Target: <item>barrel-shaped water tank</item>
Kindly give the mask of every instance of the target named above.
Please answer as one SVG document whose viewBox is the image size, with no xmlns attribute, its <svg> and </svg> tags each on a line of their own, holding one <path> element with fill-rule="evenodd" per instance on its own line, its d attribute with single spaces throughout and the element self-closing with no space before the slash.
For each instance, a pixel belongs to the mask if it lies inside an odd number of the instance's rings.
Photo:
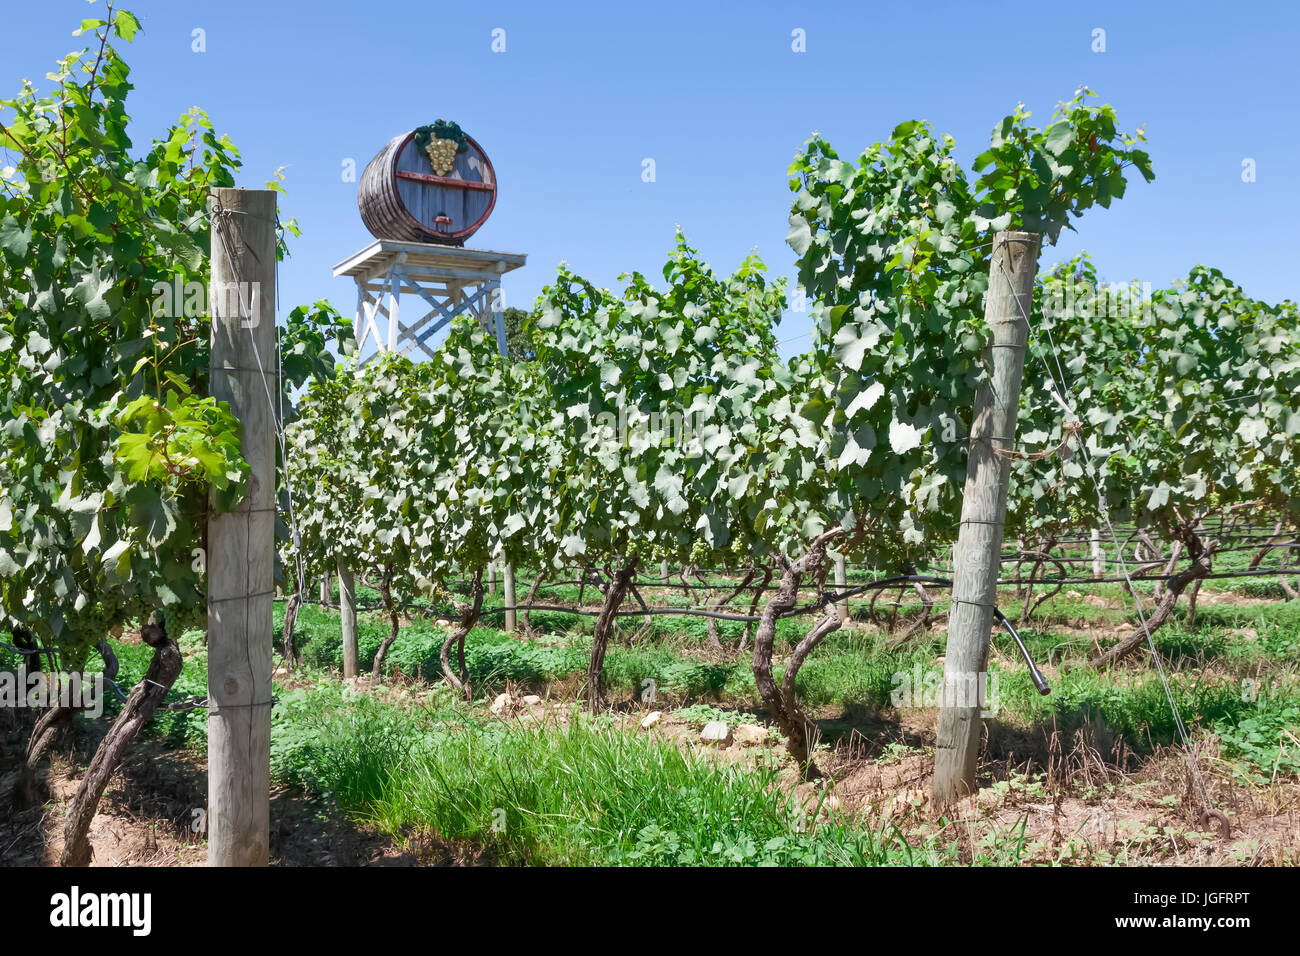
<svg viewBox="0 0 1300 956">
<path fill-rule="evenodd" d="M 449 144 L 440 155 L 435 142 L 432 159 L 428 150 L 416 146 L 416 129 L 393 138 L 366 166 L 358 187 L 358 205 L 364 224 L 376 238 L 461 246 L 489 217 L 496 201 L 496 181 L 492 165 L 478 143 L 467 135 L 459 149 Z"/>
</svg>

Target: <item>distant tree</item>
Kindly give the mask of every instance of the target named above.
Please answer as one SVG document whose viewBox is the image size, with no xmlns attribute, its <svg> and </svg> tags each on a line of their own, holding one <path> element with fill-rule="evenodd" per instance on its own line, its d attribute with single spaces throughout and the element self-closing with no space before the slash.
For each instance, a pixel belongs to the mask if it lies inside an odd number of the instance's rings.
<svg viewBox="0 0 1300 956">
<path fill-rule="evenodd" d="M 510 359 L 517 362 L 530 362 L 536 359 L 536 343 L 534 331 L 525 325 L 525 319 L 531 314 L 526 310 L 512 307 L 504 310 L 507 344 Z"/>
</svg>

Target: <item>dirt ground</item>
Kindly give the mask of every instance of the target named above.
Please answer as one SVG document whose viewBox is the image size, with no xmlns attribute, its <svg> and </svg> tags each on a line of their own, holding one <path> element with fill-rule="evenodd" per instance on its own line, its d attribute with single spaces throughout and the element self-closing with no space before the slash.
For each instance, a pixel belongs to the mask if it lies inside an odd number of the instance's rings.
<svg viewBox="0 0 1300 956">
<path fill-rule="evenodd" d="M 204 866 L 207 858 L 202 809 L 206 803 L 206 759 L 190 751 L 165 749 L 159 741 L 143 740 L 133 744 L 101 800 L 89 833 L 93 849 L 92 866 Z M 350 823 L 342 815 L 298 792 L 275 786 L 270 799 L 270 842 L 272 866 L 417 866 L 416 858 L 399 850 L 392 839 L 373 830 Z M 51 762 L 42 782 L 49 799 L 42 805 L 13 810 L 11 803 L 0 814 L 0 866 L 56 866 L 62 849 L 62 825 L 80 779 L 71 768 L 88 765 L 91 741 L 78 741 L 76 751 L 67 743 Z M 21 745 L 11 739 L 2 747 L 5 767 L 15 767 L 21 758 Z M 13 801 L 17 795 L 2 795 Z"/>
<path fill-rule="evenodd" d="M 1213 806 L 1227 817 L 1230 830 L 1225 840 L 1217 820 L 1205 821 L 1185 753 L 1169 747 L 1141 760 L 1123 752 L 1123 744 L 1087 727 L 1068 738 L 1053 732 L 1036 741 L 1026 731 L 993 725 L 980 770 L 980 793 L 941 815 L 931 804 L 935 712 L 909 712 L 906 723 L 874 726 L 860 720 L 817 760 L 822 779 L 801 784 L 788 766 L 783 745 L 772 736 L 756 744 L 703 745 L 698 728 L 664 713 L 648 731 L 730 762 L 755 764 L 768 760 L 787 767 L 782 782 L 799 796 L 810 814 L 825 820 L 836 817 L 875 831 L 896 825 L 915 845 L 929 835 L 957 839 L 963 861 L 1000 858 L 988 850 L 1023 840 L 1022 862 L 1032 864 L 1221 866 L 1225 865 L 1300 865 L 1300 785 L 1280 783 L 1265 789 L 1243 785 L 1216 771 L 1217 753 L 1198 754 Z M 842 718 L 832 707 L 813 714 L 821 725 L 842 732 Z M 627 716 L 628 731 L 640 730 L 640 713 Z"/>
<path fill-rule="evenodd" d="M 1005 862 L 1014 844 L 1021 862 L 1096 865 L 1300 865 L 1300 786 L 1292 780 L 1258 788 L 1233 779 L 1214 751 L 1197 755 L 1214 806 L 1225 814 L 1231 827 L 1226 840 L 1215 822 L 1201 820 L 1202 805 L 1185 754 L 1171 747 L 1139 759 L 1100 724 L 1063 735 L 1049 728 L 1021 728 L 989 721 L 978 794 L 942 816 L 929 804 L 936 711 L 909 709 L 890 720 L 827 706 L 812 713 L 830 747 L 816 756 L 823 778 L 812 783 L 798 782 L 777 734 L 768 732 L 761 712 L 728 711 L 731 729 L 747 724 L 749 736 L 719 744 L 702 741 L 699 721 L 688 722 L 666 707 L 643 727 L 653 707 L 629 704 L 620 717 L 627 733 L 651 734 L 725 762 L 782 766 L 782 784 L 804 803 L 811 819 L 838 819 L 876 832 L 895 827 L 915 845 L 930 839 L 959 845 L 961 860 Z M 193 866 L 207 863 L 201 812 L 206 803 L 206 762 L 201 755 L 146 739 L 133 744 L 101 801 L 91 829 L 94 866 Z M 271 863 L 283 866 L 398 866 L 490 863 L 473 850 L 395 838 L 349 820 L 321 799 L 278 786 L 271 793 Z M 61 849 L 63 819 L 97 739 L 88 734 L 61 742 L 42 781 L 48 800 L 15 810 L 12 781 L 28 731 L 9 713 L 0 737 L 0 866 L 55 866 Z M 560 683 L 532 699 L 526 687 L 506 688 L 511 700 L 490 708 L 490 718 L 531 723 L 568 721 L 577 689 Z M 429 685 L 398 679 L 373 688 L 365 677 L 353 683 L 357 691 L 378 694 L 397 706 L 423 704 Z M 1232 599 L 1206 594 L 1202 604 Z"/>
<path fill-rule="evenodd" d="M 1231 820 L 1231 836 L 1224 841 L 1213 823 L 1202 826 L 1185 757 L 1172 749 L 1147 758 L 1126 773 L 1107 760 L 1084 731 L 1071 741 L 1049 741 L 1048 772 L 1035 775 L 1012 755 L 1020 740 L 989 740 L 986 753 L 1007 752 L 1005 761 L 986 760 L 981 771 L 982 793 L 941 818 L 929 804 L 933 733 L 932 719 L 922 711 L 908 727 L 857 727 L 818 760 L 824 778 L 813 783 L 798 783 L 788 768 L 782 779 L 804 802 L 811 817 L 845 819 L 874 830 L 896 826 L 913 841 L 935 835 L 957 840 L 968 860 L 997 844 L 1024 841 L 1023 861 L 1033 863 L 1196 865 L 1296 865 L 1300 860 L 1300 787 L 1246 788 L 1209 772 L 1213 801 Z M 197 809 L 207 802 L 204 758 L 190 751 L 166 750 L 159 741 L 142 741 L 133 747 L 104 795 L 91 829 L 95 866 L 202 866 L 207 860 Z M 283 866 L 416 866 L 482 862 L 445 848 L 422 845 L 407 853 L 389 836 L 350 822 L 327 804 L 279 786 L 271 794 L 271 863 Z M 79 782 L 72 772 L 74 753 L 66 743 L 46 774 L 49 800 L 43 805 L 0 815 L 0 866 L 55 866 L 62 846 L 62 820 Z M 651 729 L 640 728 L 649 711 L 629 711 L 623 719 L 629 733 L 651 733 L 726 762 L 786 764 L 783 746 L 772 737 L 753 743 L 703 744 L 698 728 L 664 711 Z M 520 696 L 498 716 L 505 720 L 562 721 L 569 704 L 559 700 L 524 705 Z M 18 744 L 5 745 L 6 766 L 15 766 Z M 79 766 L 85 766 L 91 741 L 79 741 Z M 1202 754 L 1202 766 L 1214 767 L 1214 754 Z M 759 715 L 738 715 L 759 725 Z"/>
</svg>

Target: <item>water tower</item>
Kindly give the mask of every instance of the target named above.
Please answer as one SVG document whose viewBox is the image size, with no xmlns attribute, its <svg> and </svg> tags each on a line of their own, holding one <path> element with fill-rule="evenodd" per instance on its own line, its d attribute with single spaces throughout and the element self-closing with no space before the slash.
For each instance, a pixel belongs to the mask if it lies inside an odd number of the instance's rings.
<svg viewBox="0 0 1300 956">
<path fill-rule="evenodd" d="M 428 341 L 455 317 L 466 313 L 474 315 L 488 334 L 495 334 L 499 353 L 507 355 L 500 276 L 526 264 L 526 255 L 467 248 L 463 244 L 488 220 L 497 200 L 497 183 L 492 164 L 479 144 L 452 122 L 440 120 L 394 137 L 366 166 L 358 185 L 358 205 L 362 220 L 376 241 L 334 266 L 333 275 L 352 277 L 357 289 L 356 325 L 359 351 L 373 338 L 377 352 L 393 351 L 434 353 Z M 416 321 L 408 323 L 399 317 L 402 292 L 421 298 L 428 310 Z"/>
</svg>

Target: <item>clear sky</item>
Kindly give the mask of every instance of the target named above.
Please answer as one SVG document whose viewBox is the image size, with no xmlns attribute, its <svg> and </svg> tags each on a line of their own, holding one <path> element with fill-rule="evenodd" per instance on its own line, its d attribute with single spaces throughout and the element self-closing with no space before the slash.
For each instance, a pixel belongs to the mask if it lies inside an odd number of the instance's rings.
<svg viewBox="0 0 1300 956">
<path fill-rule="evenodd" d="M 441 117 L 455 120 L 484 146 L 501 183 L 496 211 L 469 245 L 528 254 L 528 265 L 506 278 L 507 305 L 529 306 L 561 260 L 603 286 L 632 269 L 657 277 L 678 225 L 716 269 L 730 271 L 755 247 L 777 275 L 791 275 L 793 256 L 784 244 L 789 202 L 787 166 L 812 130 L 821 130 L 844 156 L 854 155 L 905 119 L 920 118 L 955 136 L 965 166 L 985 147 L 993 124 L 1023 100 L 1041 122 L 1082 83 L 1116 107 L 1123 129 L 1145 126 L 1157 176 L 1107 210 L 1094 209 L 1044 257 L 1043 266 L 1085 248 L 1095 255 L 1102 278 L 1166 284 L 1199 262 L 1218 267 L 1258 298 L 1297 298 L 1300 206 L 1300 111 L 1296 106 L 1300 8 L 1290 2 L 1199 3 L 831 3 L 452 3 L 314 0 L 126 0 L 145 28 L 125 54 L 134 70 L 133 137 L 141 147 L 190 106 L 202 106 L 243 151 L 243 186 L 260 188 L 278 167 L 287 167 L 282 216 L 296 216 L 304 231 L 280 277 L 283 306 L 328 297 L 347 313 L 356 302 L 350 280 L 331 278 L 331 265 L 371 242 L 355 208 L 355 183 L 343 181 L 346 159 L 359 169 L 395 134 Z M 85 44 L 69 35 L 80 19 L 103 9 L 80 0 L 0 0 L 0 88 L 10 95 L 25 75 L 42 87 L 56 57 Z M 779 333 L 786 355 L 806 348 L 807 316 L 789 313 Z M 505 52 L 493 52 L 493 30 L 504 30 Z M 655 160 L 655 182 L 642 181 L 646 158 Z M 1245 159 L 1254 160 L 1255 182 L 1242 182 Z M 194 30 L 203 30 L 206 52 L 194 52 Z M 803 31 L 806 52 L 795 52 L 795 30 Z"/>
</svg>

